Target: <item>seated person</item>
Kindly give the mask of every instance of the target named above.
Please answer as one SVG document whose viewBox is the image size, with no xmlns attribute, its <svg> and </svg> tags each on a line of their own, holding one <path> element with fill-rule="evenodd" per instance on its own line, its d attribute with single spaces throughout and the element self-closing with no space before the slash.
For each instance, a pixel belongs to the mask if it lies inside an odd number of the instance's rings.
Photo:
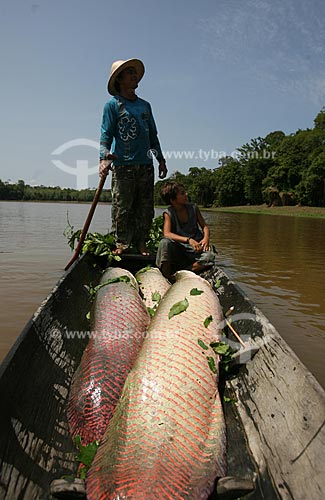
<svg viewBox="0 0 325 500">
<path fill-rule="evenodd" d="M 189 203 L 187 194 L 183 185 L 177 182 L 166 182 L 162 188 L 161 195 L 164 201 L 170 205 L 163 213 L 164 220 L 163 231 L 164 238 L 160 241 L 159 246 L 157 251 L 156 264 L 166 278 L 171 279 L 173 273 L 181 269 L 188 269 L 198 273 L 212 266 L 215 259 L 215 253 L 211 251 L 209 240 L 209 229 L 198 207 L 193 203 Z"/>
</svg>

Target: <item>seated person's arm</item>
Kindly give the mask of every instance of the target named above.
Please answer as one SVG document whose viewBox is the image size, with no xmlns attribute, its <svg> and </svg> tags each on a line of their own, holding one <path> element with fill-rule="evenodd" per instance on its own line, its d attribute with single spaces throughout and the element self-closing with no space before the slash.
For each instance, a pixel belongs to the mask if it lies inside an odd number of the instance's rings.
<svg viewBox="0 0 325 500">
<path fill-rule="evenodd" d="M 209 236 L 209 229 L 198 207 L 196 208 L 197 212 L 197 219 L 200 226 L 203 232 L 203 239 L 199 242 L 202 247 L 203 252 L 204 251 L 208 251 L 210 249 Z"/>
<path fill-rule="evenodd" d="M 187 238 L 184 236 L 178 235 L 177 233 L 173 233 L 171 230 L 172 225 L 170 216 L 166 213 L 164 213 L 164 215 L 163 234 L 165 238 L 169 238 L 175 241 L 177 241 L 183 243 L 187 243 Z"/>
</svg>

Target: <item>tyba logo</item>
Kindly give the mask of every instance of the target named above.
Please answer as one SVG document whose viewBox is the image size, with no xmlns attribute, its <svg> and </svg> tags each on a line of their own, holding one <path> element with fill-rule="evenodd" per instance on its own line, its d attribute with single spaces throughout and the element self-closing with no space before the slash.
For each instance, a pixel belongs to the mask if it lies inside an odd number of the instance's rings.
<svg viewBox="0 0 325 500">
<path fill-rule="evenodd" d="M 60 160 L 53 159 L 52 162 L 55 166 L 66 173 L 76 176 L 76 184 L 77 189 L 86 189 L 89 187 L 88 182 L 88 177 L 98 172 L 98 164 L 95 166 L 89 166 L 89 161 L 85 159 L 76 159 L 76 167 L 69 166 Z M 71 149 L 71 148 L 85 146 L 93 148 L 99 151 L 100 146 L 98 142 L 91 140 L 83 138 L 73 140 L 69 141 L 61 145 L 56 149 L 52 153 L 52 155 L 60 155 L 65 152 Z"/>
</svg>

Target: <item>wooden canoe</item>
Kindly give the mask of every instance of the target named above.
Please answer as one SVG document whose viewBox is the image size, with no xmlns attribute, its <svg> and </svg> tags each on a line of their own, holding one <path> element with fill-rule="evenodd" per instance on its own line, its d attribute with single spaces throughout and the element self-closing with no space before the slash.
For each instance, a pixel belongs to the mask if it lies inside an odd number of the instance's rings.
<svg viewBox="0 0 325 500">
<path fill-rule="evenodd" d="M 312 375 L 299 360 L 269 321 L 220 268 L 214 267 L 203 275 L 214 287 L 225 312 L 234 305 L 233 324 L 240 336 L 258 346 L 259 350 L 252 360 L 239 367 L 233 379 L 221 384 L 220 391 L 236 401 L 224 404 L 227 427 L 228 451 L 228 473 L 255 481 L 255 490 L 244 498 L 255 499 L 322 499 L 325 491 L 324 449 L 325 439 L 325 393 Z M 90 308 L 90 296 L 86 285 L 98 283 L 103 268 L 87 255 L 77 261 L 61 279 L 27 324 L 0 367 L 1 412 L 0 417 L 0 499 L 16 500 L 50 499 L 50 483 L 65 475 L 75 474 L 77 469 L 76 450 L 68 432 L 66 405 L 70 383 L 88 339 L 89 324 L 86 315 Z M 150 263 L 150 257 L 126 256 L 119 265 L 133 272 Z M 67 332 L 74 332 L 75 339 L 68 338 Z"/>
</svg>

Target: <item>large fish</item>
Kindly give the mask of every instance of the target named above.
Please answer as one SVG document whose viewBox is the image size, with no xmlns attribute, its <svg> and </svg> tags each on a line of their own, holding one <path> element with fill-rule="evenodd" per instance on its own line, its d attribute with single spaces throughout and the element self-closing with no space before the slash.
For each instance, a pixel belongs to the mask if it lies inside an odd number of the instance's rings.
<svg viewBox="0 0 325 500">
<path fill-rule="evenodd" d="M 149 311 L 152 315 L 156 310 L 161 299 L 165 294 L 171 285 L 168 280 L 164 277 L 158 268 L 154 268 L 148 267 L 141 270 L 137 272 L 135 276 L 137 281 L 139 285 L 140 291 L 146 306 Z"/>
<path fill-rule="evenodd" d="M 92 314 L 93 318 L 93 327 L 91 331 L 91 337 L 82 357 L 81 362 L 74 376 L 70 391 L 68 406 L 68 418 L 70 430 L 73 437 L 80 434 L 83 445 L 101 439 L 120 396 L 125 381 L 143 342 L 150 319 L 149 315 L 137 290 L 127 282 L 118 282 L 106 285 L 98 290 Z M 123 269 L 120 274 L 126 275 Z M 108 279 L 107 274 L 102 281 Z"/>
<path fill-rule="evenodd" d="M 207 281 L 191 273 L 180 273 L 179 278 L 165 295 L 151 321 L 146 338 L 136 361 L 127 379 L 119 402 L 87 476 L 87 499 L 92 500 L 179 500 L 183 499 L 202 500 L 207 498 L 213 489 L 216 477 L 224 476 L 226 472 L 226 448 L 225 427 L 222 407 L 218 392 L 218 357 L 210 347 L 210 343 L 219 339 L 220 332 L 219 323 L 222 319 L 222 312 L 218 299 Z"/>
<path fill-rule="evenodd" d="M 130 284 L 136 288 L 138 290 L 139 290 L 139 286 L 137 281 L 134 275 L 129 271 L 125 269 L 118 267 L 108 267 L 103 273 L 100 280 L 100 284 L 102 284 L 112 279 L 117 278 L 124 276 L 129 279 Z"/>
</svg>

